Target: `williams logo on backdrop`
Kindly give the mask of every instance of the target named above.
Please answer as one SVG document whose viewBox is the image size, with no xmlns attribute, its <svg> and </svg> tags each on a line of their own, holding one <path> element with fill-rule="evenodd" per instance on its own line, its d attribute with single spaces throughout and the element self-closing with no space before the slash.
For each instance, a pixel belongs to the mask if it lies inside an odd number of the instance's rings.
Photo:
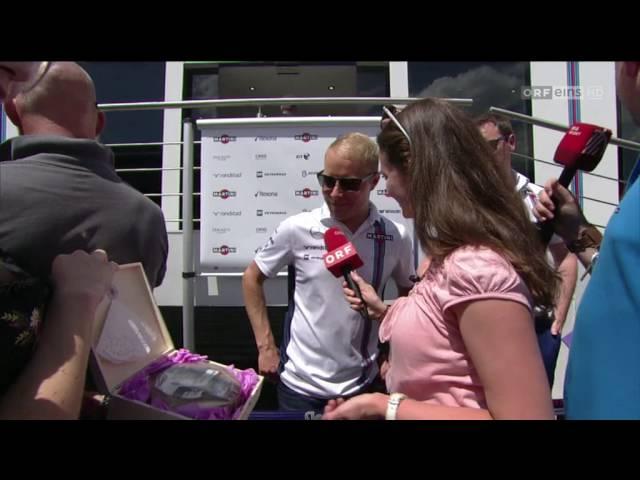
<svg viewBox="0 0 640 480">
<path fill-rule="evenodd" d="M 312 134 L 306 132 L 299 135 L 295 135 L 294 138 L 296 140 L 303 141 L 301 142 L 307 143 L 313 140 L 317 140 L 318 139 L 318 135 Z"/>
<path fill-rule="evenodd" d="M 219 247 L 213 247 L 212 249 L 212 253 L 217 254 L 219 254 L 225 256 L 229 254 L 233 254 L 237 253 L 237 249 L 235 247 L 231 247 L 226 245 L 223 245 Z"/>
<path fill-rule="evenodd" d="M 237 196 L 237 192 L 236 191 L 232 191 L 225 189 L 221 189 L 223 190 L 212 192 L 212 196 L 215 198 L 220 198 L 224 200 L 231 197 L 235 197 Z"/>
<path fill-rule="evenodd" d="M 310 198 L 314 196 L 318 196 L 319 194 L 318 190 L 312 190 L 308 188 L 304 188 L 303 190 L 297 190 L 295 191 L 295 195 L 296 197 L 300 196 L 304 198 Z"/>
<path fill-rule="evenodd" d="M 213 142 L 218 142 L 223 144 L 227 144 L 230 142 L 236 142 L 238 137 L 234 136 L 230 136 L 226 134 L 224 134 L 218 137 L 213 137 Z"/>
</svg>

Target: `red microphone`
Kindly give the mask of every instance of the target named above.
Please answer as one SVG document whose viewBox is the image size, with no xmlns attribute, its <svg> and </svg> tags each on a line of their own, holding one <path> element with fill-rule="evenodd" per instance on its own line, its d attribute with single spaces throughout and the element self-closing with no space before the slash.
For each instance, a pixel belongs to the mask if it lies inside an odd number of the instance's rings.
<svg viewBox="0 0 640 480">
<path fill-rule="evenodd" d="M 587 123 L 574 123 L 565 134 L 555 152 L 554 162 L 564 166 L 558 182 L 567 189 L 578 170 L 590 172 L 596 168 L 603 156 L 612 134 L 611 130 Z M 548 221 L 538 225 L 542 241 L 547 245 L 553 234 L 553 221 Z"/>
<path fill-rule="evenodd" d="M 612 134 L 611 130 L 598 126 L 585 123 L 575 123 L 566 133 L 555 151 L 554 162 L 564 166 L 565 167 L 559 179 L 560 184 L 566 188 L 570 183 L 577 170 L 589 172 L 593 171 L 599 163 L 603 156 Z"/>
<path fill-rule="evenodd" d="M 362 266 L 363 263 L 354 246 L 347 238 L 341 230 L 335 227 L 331 227 L 324 233 L 324 239 L 327 252 L 322 256 L 326 267 L 336 278 L 342 275 L 349 287 L 354 291 L 365 307 L 360 313 L 365 319 L 369 319 L 365 302 L 358 286 L 350 276 L 350 272 Z"/>
<path fill-rule="evenodd" d="M 335 227 L 331 227 L 325 232 L 324 237 L 325 244 L 327 251 L 323 256 L 326 268 L 335 276 L 338 277 L 345 274 L 344 272 L 348 269 L 350 271 L 359 268 L 363 263 L 353 245 L 347 238 L 342 231 Z"/>
</svg>

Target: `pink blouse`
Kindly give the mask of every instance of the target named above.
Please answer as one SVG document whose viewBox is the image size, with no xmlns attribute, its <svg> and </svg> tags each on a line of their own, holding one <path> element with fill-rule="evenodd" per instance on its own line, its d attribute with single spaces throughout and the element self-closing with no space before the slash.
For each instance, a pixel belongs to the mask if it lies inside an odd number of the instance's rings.
<svg viewBox="0 0 640 480">
<path fill-rule="evenodd" d="M 381 341 L 391 341 L 390 369 L 386 377 L 388 392 L 401 392 L 414 399 L 438 405 L 487 408 L 484 390 L 464 343 L 459 326 L 459 320 L 450 308 L 460 303 L 481 299 L 503 299 L 521 303 L 531 310 L 533 302 L 527 287 L 509 262 L 497 253 L 485 247 L 463 247 L 450 254 L 439 268 L 429 267 L 424 277 L 411 291 L 408 296 L 397 299 L 385 316 L 379 332 Z"/>
</svg>

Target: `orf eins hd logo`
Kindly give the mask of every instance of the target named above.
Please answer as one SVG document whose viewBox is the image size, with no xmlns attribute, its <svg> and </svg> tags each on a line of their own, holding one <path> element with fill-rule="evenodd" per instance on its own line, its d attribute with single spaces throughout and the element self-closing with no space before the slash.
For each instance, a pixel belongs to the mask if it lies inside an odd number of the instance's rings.
<svg viewBox="0 0 640 480">
<path fill-rule="evenodd" d="M 236 136 L 230 136 L 226 134 L 224 134 L 218 137 L 213 137 L 213 141 L 215 142 L 219 142 L 223 144 L 227 144 L 230 142 L 234 142 L 238 139 L 237 138 Z"/>
<path fill-rule="evenodd" d="M 213 247 L 212 249 L 212 253 L 217 254 L 224 255 L 222 256 L 227 255 L 231 253 L 237 253 L 237 249 L 235 247 L 231 247 L 224 245 L 223 245 L 219 247 Z"/>
<path fill-rule="evenodd" d="M 306 132 L 300 135 L 295 135 L 294 138 L 296 140 L 300 140 L 304 142 L 305 143 L 307 143 L 312 140 L 317 140 L 319 136 L 315 135 Z"/>
<path fill-rule="evenodd" d="M 316 190 L 312 190 L 308 188 L 304 188 L 306 189 L 295 191 L 295 196 L 301 196 L 304 198 L 309 198 L 313 196 L 318 196 L 319 192 Z"/>
<path fill-rule="evenodd" d="M 234 191 L 230 191 L 226 189 L 223 189 L 219 191 L 215 191 L 212 193 L 213 197 L 217 198 L 226 199 L 230 197 L 236 197 L 237 193 Z"/>
</svg>

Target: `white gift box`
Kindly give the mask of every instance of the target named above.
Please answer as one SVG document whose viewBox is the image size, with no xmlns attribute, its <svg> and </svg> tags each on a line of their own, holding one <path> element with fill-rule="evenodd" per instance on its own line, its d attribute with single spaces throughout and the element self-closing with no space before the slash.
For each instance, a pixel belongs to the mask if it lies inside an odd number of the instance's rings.
<svg viewBox="0 0 640 480">
<path fill-rule="evenodd" d="M 123 383 L 155 361 L 176 351 L 140 263 L 120 265 L 114 276 L 112 294 L 106 297 L 96 310 L 96 326 L 91 356 L 91 368 L 99 390 L 109 396 L 107 419 L 126 419 L 189 420 L 189 418 L 174 412 L 161 410 L 145 403 L 123 397 L 119 392 Z M 258 381 L 236 419 L 242 420 L 247 419 L 259 397 L 264 379 L 261 375 Z M 208 362 L 217 365 L 222 365 L 215 362 Z"/>
</svg>

